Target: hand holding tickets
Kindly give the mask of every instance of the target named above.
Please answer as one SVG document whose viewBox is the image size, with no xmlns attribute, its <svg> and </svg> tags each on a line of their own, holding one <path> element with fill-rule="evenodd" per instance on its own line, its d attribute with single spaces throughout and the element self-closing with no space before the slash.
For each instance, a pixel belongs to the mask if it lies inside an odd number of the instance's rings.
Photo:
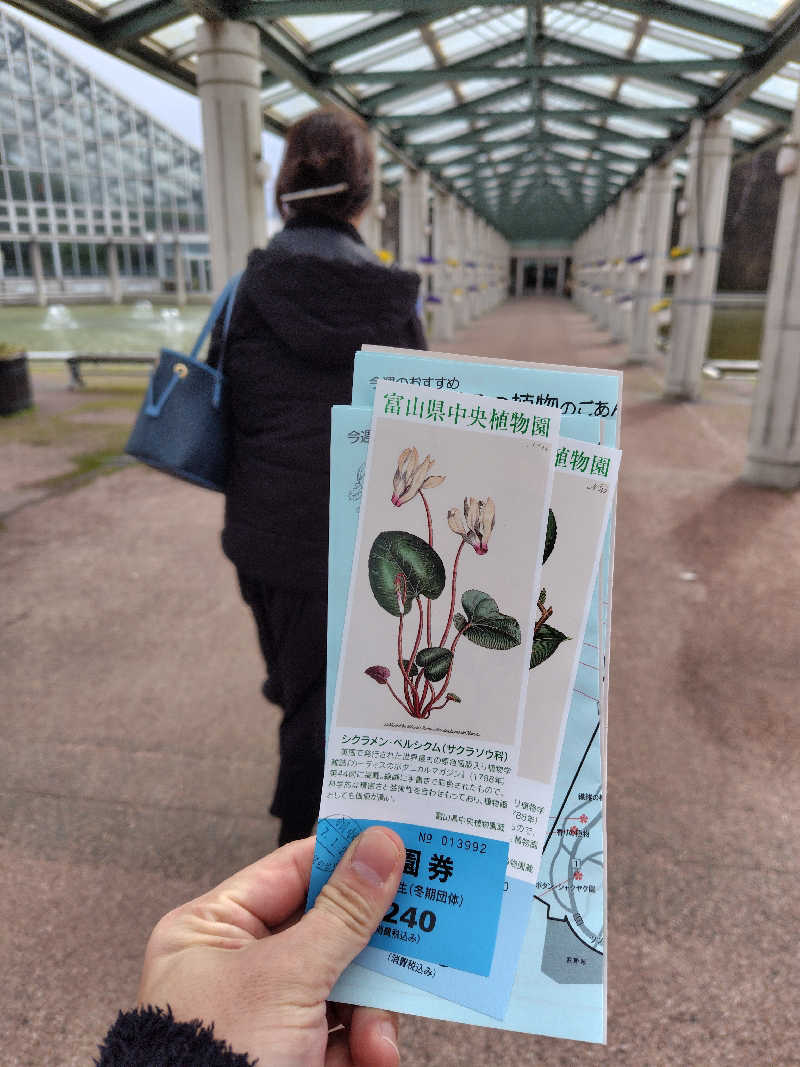
<svg viewBox="0 0 800 1067">
<path fill-rule="evenodd" d="M 200 1019 L 215 1026 L 215 1036 L 229 1043 L 232 1049 L 274 1067 L 395 1067 L 399 1063 L 396 1016 L 377 1009 L 340 1007 L 325 1002 L 340 974 L 367 942 L 395 896 L 405 860 L 405 849 L 392 830 L 374 826 L 354 840 L 310 911 L 303 915 L 314 847 L 314 838 L 290 844 L 243 870 L 204 895 L 169 913 L 158 923 L 148 943 L 138 998 L 141 1005 L 170 1006 L 177 1020 Z"/>
</svg>

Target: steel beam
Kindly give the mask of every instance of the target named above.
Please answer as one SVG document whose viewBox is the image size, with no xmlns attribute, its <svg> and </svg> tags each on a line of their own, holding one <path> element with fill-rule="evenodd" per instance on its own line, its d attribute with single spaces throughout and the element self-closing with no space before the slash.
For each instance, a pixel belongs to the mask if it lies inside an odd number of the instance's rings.
<svg viewBox="0 0 800 1067">
<path fill-rule="evenodd" d="M 615 115 L 620 115 L 637 120 L 674 125 L 676 121 L 691 118 L 697 109 L 690 107 L 632 107 L 628 105 L 615 105 L 612 101 L 606 106 L 591 108 L 550 108 L 522 109 L 518 112 L 479 110 L 479 101 L 474 100 L 465 105 L 435 113 L 413 114 L 409 113 L 381 114 L 378 118 L 393 127 L 398 126 L 404 129 L 416 129 L 460 118 L 468 118 L 492 120 L 504 120 L 515 114 L 519 119 L 532 118 L 543 118 L 555 121 L 584 121 L 592 117 L 605 118 Z"/>
<path fill-rule="evenodd" d="M 146 36 L 193 13 L 187 0 L 145 0 L 135 5 L 126 5 L 125 9 L 119 11 L 120 5 L 115 4 L 103 18 L 97 31 L 97 38 L 106 49 L 113 49 L 124 43 Z"/>
<path fill-rule="evenodd" d="M 320 77 L 321 84 L 332 84 L 357 82 L 366 84 L 391 82 L 416 88 L 444 81 L 488 80 L 508 80 L 515 77 L 545 77 L 549 78 L 612 75 L 616 77 L 635 77 L 644 80 L 658 80 L 688 72 L 711 72 L 741 70 L 748 65 L 742 58 L 726 58 L 652 61 L 623 60 L 607 57 L 603 59 L 569 64 L 529 64 L 507 68 L 473 63 L 456 71 L 453 67 L 410 71 L 386 70 L 350 71 L 330 71 Z"/>
<path fill-rule="evenodd" d="M 310 61 L 317 67 L 324 68 L 337 61 L 400 36 L 404 34 L 429 24 L 431 20 L 441 18 L 463 9 L 464 5 L 463 0 L 440 0 L 438 4 L 433 4 L 423 11 L 418 8 L 411 12 L 386 21 L 324 47 L 312 50 L 309 54 Z"/>
<path fill-rule="evenodd" d="M 667 24 L 731 42 L 746 48 L 756 49 L 762 47 L 769 36 L 766 32 L 727 18 L 701 12 L 674 2 L 665 3 L 661 0 L 607 0 L 609 7 L 661 21 Z"/>
</svg>

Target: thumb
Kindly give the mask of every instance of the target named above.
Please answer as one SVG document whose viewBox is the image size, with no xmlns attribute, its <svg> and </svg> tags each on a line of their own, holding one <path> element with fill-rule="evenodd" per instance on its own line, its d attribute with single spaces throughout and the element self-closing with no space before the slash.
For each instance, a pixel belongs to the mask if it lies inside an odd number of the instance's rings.
<svg viewBox="0 0 800 1067">
<path fill-rule="evenodd" d="M 375 826 L 368 828 L 353 841 L 318 896 L 313 907 L 290 932 L 300 942 L 297 946 L 300 957 L 310 956 L 313 961 L 313 972 L 325 986 L 322 995 L 326 998 L 342 971 L 366 945 L 395 896 L 405 862 L 405 846 L 399 835 L 385 827 Z"/>
</svg>

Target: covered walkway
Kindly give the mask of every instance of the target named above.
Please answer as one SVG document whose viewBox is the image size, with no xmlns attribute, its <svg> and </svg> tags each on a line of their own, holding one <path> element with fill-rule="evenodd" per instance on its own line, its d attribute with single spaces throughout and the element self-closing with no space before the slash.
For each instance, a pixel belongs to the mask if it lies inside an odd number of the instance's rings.
<svg viewBox="0 0 800 1067">
<path fill-rule="evenodd" d="M 462 1067 L 463 1063 L 528 1065 L 627 1064 L 637 1067 L 797 1062 L 793 894 L 800 872 L 792 828 L 800 792 L 795 766 L 800 737 L 796 706 L 800 497 L 738 482 L 746 453 L 751 384 L 726 380 L 708 383 L 701 403 L 680 406 L 662 399 L 663 371 L 656 365 L 626 368 L 614 605 L 608 803 L 610 902 L 609 1045 L 606 1049 L 408 1018 L 403 1028 L 404 1067 Z M 215 495 L 133 467 L 7 513 L 0 564 L 0 669 L 5 707 L 0 792 L 0 916 L 6 977 L 0 993 L 3 1061 L 24 1067 L 85 1065 L 117 1009 L 133 1001 L 146 934 L 161 913 L 275 846 L 277 825 L 265 814 L 276 767 L 276 717 L 264 709 L 256 638 L 217 542 L 222 503 Z M 622 366 L 626 352 L 566 301 L 543 296 L 506 303 L 455 335 L 452 351 L 606 367 Z M 43 409 L 64 399 L 42 386 L 37 399 Z M 16 452 L 15 479 L 25 482 L 25 453 Z M 0 516 L 16 485 L 0 485 Z M 11 456 L 0 444 L 0 469 Z"/>
</svg>

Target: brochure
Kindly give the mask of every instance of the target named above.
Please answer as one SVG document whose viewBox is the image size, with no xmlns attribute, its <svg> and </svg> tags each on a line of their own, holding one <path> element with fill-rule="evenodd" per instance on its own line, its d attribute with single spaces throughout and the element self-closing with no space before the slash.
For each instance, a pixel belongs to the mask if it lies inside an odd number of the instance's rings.
<svg viewBox="0 0 800 1067">
<path fill-rule="evenodd" d="M 557 518 L 557 535 L 536 593 L 535 621 L 563 633 L 562 641 L 543 631 L 554 649 L 531 670 L 527 703 L 538 690 L 555 690 L 573 675 L 566 725 L 561 717 L 561 752 L 551 712 L 552 805 L 527 800 L 550 813 L 545 826 L 540 811 L 515 805 L 512 835 L 530 843 L 512 842 L 512 860 L 527 852 L 542 864 L 534 882 L 533 871 L 508 869 L 503 885 L 496 949 L 488 977 L 414 955 L 407 942 L 368 948 L 339 981 L 335 994 L 339 999 L 441 1018 L 592 1041 L 604 1041 L 605 1004 L 602 778 L 600 708 L 603 703 L 612 540 L 608 535 L 592 600 L 582 599 L 583 621 L 574 622 L 573 592 L 561 585 L 558 560 L 576 552 L 591 573 L 603 531 L 596 531 L 593 559 L 572 543 Z M 587 454 L 587 471 L 592 471 L 592 451 L 580 445 L 618 440 L 620 374 L 419 353 L 381 351 L 358 354 L 353 394 L 370 401 L 380 374 L 388 375 L 396 389 L 417 383 L 444 396 L 462 389 L 531 406 L 532 401 L 563 413 L 562 431 L 572 435 L 553 487 L 552 511 L 562 510 L 557 487 L 569 480 L 594 502 L 594 512 L 607 522 L 618 456 L 613 450 L 597 450 L 597 457 L 608 459 L 608 492 L 587 488 L 593 478 L 581 469 Z M 369 413 L 362 408 L 336 408 L 332 426 L 329 664 L 338 664 L 348 580 L 353 559 L 359 506 L 366 480 Z M 524 785 L 537 779 L 523 775 L 515 781 L 515 799 L 525 801 Z M 328 669 L 328 708 L 332 706 L 335 671 Z M 439 374 L 420 373 L 421 362 L 430 360 Z M 320 838 L 327 838 L 330 822 L 320 823 Z M 602 485 L 603 469 L 596 469 L 594 482 Z M 539 753 L 536 774 L 548 761 Z M 529 833 L 536 815 L 538 838 Z M 423 868 L 427 855 L 418 847 Z M 356 819 L 347 840 L 358 830 Z"/>
</svg>

